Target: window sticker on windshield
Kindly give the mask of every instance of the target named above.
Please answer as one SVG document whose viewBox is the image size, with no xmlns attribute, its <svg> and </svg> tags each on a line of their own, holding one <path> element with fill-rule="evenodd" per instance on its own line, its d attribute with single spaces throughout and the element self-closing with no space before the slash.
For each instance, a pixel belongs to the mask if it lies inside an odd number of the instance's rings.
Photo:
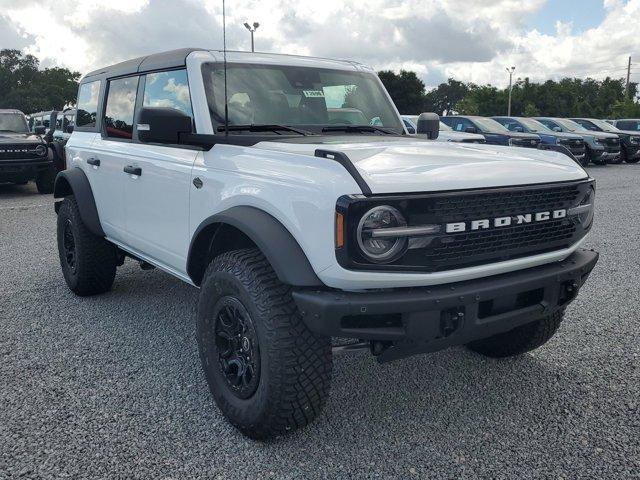
<svg viewBox="0 0 640 480">
<path fill-rule="evenodd" d="M 303 90 L 303 94 L 305 97 L 312 98 L 324 97 L 324 92 L 321 90 Z"/>
</svg>

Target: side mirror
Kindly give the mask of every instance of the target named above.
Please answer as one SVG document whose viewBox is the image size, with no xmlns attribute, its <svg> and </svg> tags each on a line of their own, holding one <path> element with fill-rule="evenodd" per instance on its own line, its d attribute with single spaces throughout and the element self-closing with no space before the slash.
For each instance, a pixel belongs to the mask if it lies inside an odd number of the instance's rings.
<svg viewBox="0 0 640 480">
<path fill-rule="evenodd" d="M 551 129 L 555 132 L 560 132 L 562 131 L 560 127 L 556 126 L 555 126 Z"/>
<path fill-rule="evenodd" d="M 468 127 L 466 127 L 465 130 L 466 133 L 471 133 L 476 134 L 478 132 L 476 127 L 470 126 Z"/>
<path fill-rule="evenodd" d="M 524 131 L 523 127 L 519 126 L 515 126 L 514 129 L 515 132 L 523 133 Z"/>
<path fill-rule="evenodd" d="M 426 134 L 430 140 L 434 140 L 438 138 L 439 132 L 439 128 L 440 118 L 438 114 L 432 113 L 421 113 L 418 118 L 417 125 L 417 134 Z"/>
<path fill-rule="evenodd" d="M 37 135 L 44 135 L 46 132 L 46 127 L 42 125 L 40 125 L 34 127 L 34 133 Z"/>
<path fill-rule="evenodd" d="M 67 125 L 66 129 L 66 133 L 72 134 L 74 130 L 74 124 L 71 123 Z"/>
<path fill-rule="evenodd" d="M 178 144 L 181 133 L 192 133 L 192 122 L 191 117 L 176 109 L 163 107 L 143 107 L 139 113 L 137 125 L 138 139 L 143 142 L 171 144 Z"/>
</svg>

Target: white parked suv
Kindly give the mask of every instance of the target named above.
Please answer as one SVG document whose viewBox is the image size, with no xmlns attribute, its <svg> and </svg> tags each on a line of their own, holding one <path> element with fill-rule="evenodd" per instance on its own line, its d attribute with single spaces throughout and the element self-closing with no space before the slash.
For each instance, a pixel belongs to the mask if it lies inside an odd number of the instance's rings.
<svg viewBox="0 0 640 480">
<path fill-rule="evenodd" d="M 596 263 L 599 254 L 579 248 L 593 221 L 594 181 L 573 161 L 560 153 L 473 144 L 431 142 L 407 135 L 398 112 L 374 71 L 357 63 L 282 55 L 227 52 L 227 68 L 221 51 L 183 49 L 132 60 L 87 74 L 80 82 L 75 128 L 66 146 L 68 168 L 57 176 L 55 187 L 58 245 L 62 270 L 69 289 L 81 296 L 106 292 L 113 284 L 117 268 L 128 256 L 146 267 L 155 266 L 200 289 L 196 331 L 204 372 L 217 405 L 234 426 L 253 438 L 264 438 L 302 427 L 317 416 L 329 392 L 332 367 L 332 337 L 356 339 L 383 362 L 461 344 L 490 357 L 514 356 L 541 346 L 556 332 L 564 313 Z M 437 136 L 438 119 L 421 121 L 418 129 Z"/>
</svg>

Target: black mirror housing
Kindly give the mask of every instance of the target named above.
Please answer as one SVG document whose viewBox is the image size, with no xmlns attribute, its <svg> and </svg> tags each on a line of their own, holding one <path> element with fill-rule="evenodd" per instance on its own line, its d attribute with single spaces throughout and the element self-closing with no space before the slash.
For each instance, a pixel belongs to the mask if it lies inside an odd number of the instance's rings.
<svg viewBox="0 0 640 480">
<path fill-rule="evenodd" d="M 34 133 L 38 135 L 44 135 L 46 132 L 46 127 L 42 125 L 40 125 L 34 127 Z"/>
<path fill-rule="evenodd" d="M 72 134 L 74 130 L 74 124 L 71 123 L 67 125 L 66 130 L 67 133 Z"/>
<path fill-rule="evenodd" d="M 152 143 L 175 144 L 180 144 L 180 134 L 188 134 L 192 132 L 192 122 L 191 117 L 177 109 L 162 107 L 145 107 L 141 109 L 138 117 L 137 126 L 138 139 L 143 142 Z"/>
<path fill-rule="evenodd" d="M 434 140 L 438 138 L 440 126 L 440 118 L 438 114 L 424 112 L 419 115 L 417 123 L 417 134 L 425 134 L 430 140 Z"/>
</svg>

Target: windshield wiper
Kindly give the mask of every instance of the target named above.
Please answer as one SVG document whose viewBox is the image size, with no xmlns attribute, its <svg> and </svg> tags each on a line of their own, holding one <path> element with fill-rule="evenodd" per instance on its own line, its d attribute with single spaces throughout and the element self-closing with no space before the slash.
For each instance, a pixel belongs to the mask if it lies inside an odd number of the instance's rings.
<svg viewBox="0 0 640 480">
<path fill-rule="evenodd" d="M 322 127 L 322 132 L 345 132 L 349 133 L 353 132 L 358 133 L 374 133 L 378 132 L 386 134 L 398 135 L 398 132 L 389 129 L 376 126 L 364 125 L 334 125 L 330 126 Z"/>
<path fill-rule="evenodd" d="M 284 125 L 274 124 L 246 124 L 242 125 L 230 125 L 226 126 L 222 125 L 217 127 L 217 131 L 221 132 L 228 131 L 240 131 L 259 132 L 272 131 L 280 135 L 279 131 L 296 133 L 304 136 L 311 135 L 315 135 L 314 133 L 306 130 L 299 129 Z"/>
</svg>

